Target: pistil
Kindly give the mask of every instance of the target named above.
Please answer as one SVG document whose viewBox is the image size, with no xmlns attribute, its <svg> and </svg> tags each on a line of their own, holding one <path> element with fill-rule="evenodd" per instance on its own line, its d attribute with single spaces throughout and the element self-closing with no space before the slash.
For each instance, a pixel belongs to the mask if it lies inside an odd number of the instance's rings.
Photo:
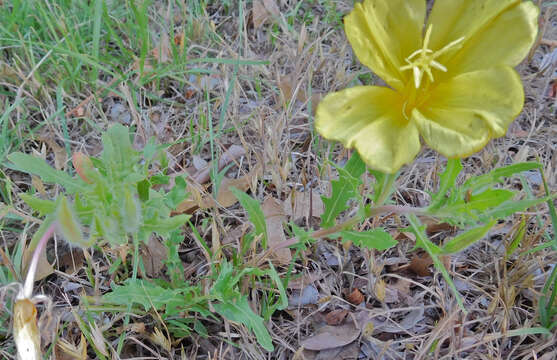
<svg viewBox="0 0 557 360">
<path fill-rule="evenodd" d="M 416 90 L 420 87 L 423 78 L 423 74 L 426 73 L 431 83 L 434 82 L 434 78 L 432 68 L 443 72 L 447 72 L 447 68 L 436 60 L 439 57 L 452 49 L 457 49 L 461 47 L 464 37 L 462 37 L 448 44 L 438 51 L 434 51 L 428 48 L 432 30 L 432 25 L 430 25 L 426 31 L 423 43 L 422 48 L 415 51 L 405 59 L 408 64 L 399 68 L 403 71 L 412 69 L 413 73 L 414 83 Z"/>
</svg>

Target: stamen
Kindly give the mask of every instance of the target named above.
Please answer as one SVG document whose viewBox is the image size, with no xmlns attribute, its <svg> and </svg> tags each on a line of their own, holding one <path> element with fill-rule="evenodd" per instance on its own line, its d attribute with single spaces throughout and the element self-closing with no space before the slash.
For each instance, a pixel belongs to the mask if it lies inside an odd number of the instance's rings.
<svg viewBox="0 0 557 360">
<path fill-rule="evenodd" d="M 438 51 L 434 51 L 428 48 L 431 37 L 432 29 L 433 25 L 430 24 L 425 33 L 422 48 L 415 51 L 408 56 L 405 60 L 408 64 L 400 67 L 399 70 L 404 71 L 412 69 L 414 82 L 416 89 L 420 87 L 424 72 L 426 73 L 431 83 L 434 82 L 434 78 L 432 68 L 443 72 L 447 72 L 447 68 L 437 61 L 434 60 L 450 50 L 459 49 L 462 45 L 465 37 L 462 37 L 449 43 Z"/>
</svg>

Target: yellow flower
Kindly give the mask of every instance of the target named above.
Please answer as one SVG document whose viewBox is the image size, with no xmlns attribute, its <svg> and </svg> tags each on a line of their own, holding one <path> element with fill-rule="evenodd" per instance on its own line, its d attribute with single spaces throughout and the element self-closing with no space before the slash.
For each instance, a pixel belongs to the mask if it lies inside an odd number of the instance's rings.
<svg viewBox="0 0 557 360">
<path fill-rule="evenodd" d="M 316 128 L 323 137 L 342 142 L 347 148 L 356 148 L 365 162 L 372 168 L 387 173 L 394 173 L 403 165 L 412 161 L 420 149 L 420 135 L 427 145 L 447 157 L 464 157 L 482 149 L 492 138 L 504 136 L 509 125 L 522 109 L 525 100 L 521 80 L 513 67 L 519 64 L 529 51 L 537 35 L 538 8 L 531 1 L 511 0 L 437 0 L 424 26 L 426 7 L 426 0 L 367 0 L 357 4 L 352 12 L 345 17 L 345 32 L 357 57 L 391 87 L 358 86 L 327 95 L 318 107 L 316 115 Z"/>
</svg>

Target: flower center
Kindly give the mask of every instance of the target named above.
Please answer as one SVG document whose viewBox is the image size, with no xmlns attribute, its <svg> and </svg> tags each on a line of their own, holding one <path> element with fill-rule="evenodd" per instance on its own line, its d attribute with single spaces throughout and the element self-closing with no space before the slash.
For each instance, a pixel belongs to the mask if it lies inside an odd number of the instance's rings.
<svg viewBox="0 0 557 360">
<path fill-rule="evenodd" d="M 440 56 L 452 49 L 460 48 L 464 39 L 464 36 L 448 44 L 438 51 L 434 51 L 428 48 L 432 30 L 432 25 L 429 25 L 425 35 L 422 48 L 415 51 L 405 59 L 408 64 L 399 68 L 403 71 L 412 69 L 414 78 L 414 83 L 416 90 L 420 87 L 424 72 L 428 75 L 430 82 L 434 82 L 434 76 L 433 78 L 432 68 L 445 72 L 447 72 L 447 68 L 436 60 Z"/>
</svg>

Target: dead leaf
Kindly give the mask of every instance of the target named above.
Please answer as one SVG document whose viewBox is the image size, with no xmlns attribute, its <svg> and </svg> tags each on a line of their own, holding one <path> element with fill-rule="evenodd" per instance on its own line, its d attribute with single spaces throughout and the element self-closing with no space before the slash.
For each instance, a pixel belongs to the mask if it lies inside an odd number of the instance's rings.
<svg viewBox="0 0 557 360">
<path fill-rule="evenodd" d="M 316 304 L 319 300 L 319 293 L 314 285 L 309 285 L 304 288 L 302 292 L 297 292 L 293 293 L 291 297 L 288 298 L 289 307 L 295 307 L 308 305 L 312 304 Z"/>
<path fill-rule="evenodd" d="M 454 232 L 458 229 L 456 227 L 450 224 L 443 222 L 441 223 L 434 223 L 427 225 L 426 230 L 427 235 L 434 235 L 434 234 L 447 231 L 448 232 Z"/>
<path fill-rule="evenodd" d="M 193 155 L 192 157 L 192 161 L 193 165 L 196 170 L 197 171 L 206 169 L 209 163 L 198 155 Z"/>
<path fill-rule="evenodd" d="M 47 197 L 46 188 L 45 190 L 44 184 L 40 178 L 40 177 L 33 175 L 31 175 L 32 181 L 32 185 L 42 196 Z"/>
<path fill-rule="evenodd" d="M 244 148 L 238 145 L 232 145 L 224 152 L 219 160 L 218 165 L 218 170 L 221 170 L 230 163 L 242 156 L 246 154 Z M 193 177 L 196 182 L 200 184 L 207 182 L 210 178 L 211 164 L 206 168 L 197 172 Z"/>
<path fill-rule="evenodd" d="M 348 310 L 344 309 L 337 309 L 328 313 L 325 317 L 325 321 L 326 321 L 328 325 L 334 326 L 339 325 L 343 322 L 349 312 Z"/>
<path fill-rule="evenodd" d="M 261 0 L 254 0 L 253 2 L 252 13 L 252 17 L 254 28 L 257 29 L 260 27 L 268 20 L 269 14 L 265 6 Z"/>
<path fill-rule="evenodd" d="M 314 190 L 310 191 L 300 192 L 293 190 L 290 194 L 289 198 L 284 202 L 284 207 L 285 213 L 291 217 L 292 221 L 295 221 L 299 219 L 310 215 L 310 207 L 311 209 L 311 217 L 320 217 L 324 212 L 324 205 L 318 192 Z"/>
<path fill-rule="evenodd" d="M 235 196 L 230 189 L 233 187 L 244 192 L 249 189 L 252 178 L 252 172 L 242 177 L 236 179 L 224 178 L 220 185 L 219 190 L 217 196 L 217 203 L 224 208 L 229 207 L 237 203 L 238 199 Z M 208 208 L 214 206 L 214 199 L 210 196 L 205 198 L 202 204 L 202 208 Z"/>
<path fill-rule="evenodd" d="M 365 298 L 361 291 L 357 288 L 353 288 L 355 289 L 348 295 L 347 296 L 347 300 L 351 303 L 355 305 L 357 305 L 361 304 L 364 300 Z"/>
<path fill-rule="evenodd" d="M 393 235 L 394 239 L 400 242 L 401 241 L 409 240 L 413 242 L 417 241 L 416 240 L 416 235 L 410 232 L 397 232 L 397 234 Z"/>
<path fill-rule="evenodd" d="M 323 350 L 335 348 L 347 345 L 351 343 L 357 339 L 361 332 L 361 330 L 356 327 L 353 322 L 346 323 L 348 324 L 337 326 L 332 326 L 326 325 L 320 328 L 317 332 L 317 334 L 310 337 L 301 342 L 301 345 L 308 350 Z"/>
<path fill-rule="evenodd" d="M 46 248 L 39 254 L 39 258 L 35 275 L 35 282 L 39 281 L 54 273 L 54 269 L 52 265 L 48 262 L 46 252 Z M 25 264 L 25 273 L 27 273 L 28 267 L 34 252 L 35 248 L 26 247 L 23 254 L 23 264 Z"/>
<path fill-rule="evenodd" d="M 98 351 L 105 356 L 108 357 L 109 355 L 106 345 L 107 341 L 102 333 L 101 329 L 98 327 L 97 323 L 94 322 L 93 324 L 89 323 L 91 331 L 91 339 L 96 350 Z"/>
<path fill-rule="evenodd" d="M 75 345 L 67 340 L 63 338 L 59 338 L 57 343 L 57 347 L 63 354 L 67 356 L 67 358 L 78 360 L 87 360 L 87 343 L 85 338 L 83 334 L 81 334 L 81 339 L 79 344 Z"/>
<path fill-rule="evenodd" d="M 318 280 L 322 279 L 325 275 L 320 272 L 308 273 L 303 272 L 305 273 L 304 274 L 298 278 L 289 281 L 287 287 L 290 289 L 299 289 L 297 290 L 304 288 L 309 284 L 311 284 Z"/>
<path fill-rule="evenodd" d="M 42 313 L 38 321 L 38 325 L 41 341 L 41 348 L 44 349 L 49 345 L 54 342 L 57 336 L 59 327 L 60 319 L 60 314 L 54 310 L 53 306 L 49 305 Z"/>
<path fill-rule="evenodd" d="M 355 360 L 359 358 L 360 350 L 360 345 L 356 342 L 352 342 L 352 343 L 342 347 L 330 349 L 323 350 L 319 352 L 315 359 L 316 360 Z"/>
<path fill-rule="evenodd" d="M 283 208 L 283 204 L 278 200 L 270 196 L 269 196 L 264 199 L 262 206 L 262 210 L 265 217 L 267 231 L 268 247 L 272 248 L 286 241 L 283 225 L 286 221 L 286 216 Z M 273 251 L 272 256 L 277 260 L 279 264 L 289 264 L 292 260 L 292 255 L 289 248 L 280 248 Z"/>
<path fill-rule="evenodd" d="M 63 170 L 65 167 L 67 156 L 66 150 L 58 144 L 50 133 L 43 135 L 41 135 L 37 138 L 41 141 L 47 144 L 53 153 L 54 155 L 55 168 L 58 170 Z"/>
<path fill-rule="evenodd" d="M 432 274 L 429 268 L 433 263 L 432 259 L 426 254 L 419 256 L 415 256 L 411 261 L 408 267 L 409 270 L 413 272 L 419 276 L 429 276 Z"/>
<path fill-rule="evenodd" d="M 76 251 L 70 248 L 60 256 L 58 264 L 59 268 L 64 269 L 65 274 L 72 275 L 76 273 L 76 272 L 80 270 L 84 263 L 84 256 L 82 251 Z"/>
<path fill-rule="evenodd" d="M 283 96 L 284 101 L 288 102 L 291 101 L 295 91 L 296 93 L 296 100 L 297 100 L 303 103 L 307 100 L 307 96 L 304 88 L 300 87 L 301 82 L 300 84 L 297 80 L 296 74 L 291 74 L 281 76 L 278 83 L 279 88 Z"/>
<path fill-rule="evenodd" d="M 271 15 L 276 17 L 280 17 L 280 10 L 277 4 L 277 1 L 275 0 L 263 0 L 263 3 L 266 9 Z"/>
<path fill-rule="evenodd" d="M 167 250 L 165 246 L 155 237 L 151 236 L 147 244 L 142 247 L 141 255 L 143 262 L 146 274 L 148 277 L 153 278 L 158 277 L 160 273 L 164 266 L 164 262 L 167 258 Z"/>
<path fill-rule="evenodd" d="M 406 299 L 410 294 L 410 288 L 411 282 L 406 280 L 399 279 L 399 280 L 392 284 L 387 284 L 387 289 L 385 303 L 394 303 L 399 302 L 399 294 Z"/>
<path fill-rule="evenodd" d="M 225 208 L 236 204 L 238 201 L 235 195 L 231 192 L 230 188 L 234 187 L 242 191 L 247 191 L 249 188 L 254 178 L 258 176 L 260 169 L 261 168 L 257 167 L 256 168 L 240 178 L 234 179 L 225 177 L 221 183 L 218 192 L 216 202 L 212 194 L 203 195 L 198 188 L 202 186 L 197 184 L 188 182 L 188 190 L 192 196 L 180 203 L 172 213 L 172 215 L 181 214 L 191 214 L 199 208 L 208 209 L 217 205 Z"/>
<path fill-rule="evenodd" d="M 173 216 L 177 214 L 191 214 L 201 207 L 203 203 L 203 196 L 198 187 L 202 187 L 187 181 L 187 190 L 190 194 L 190 198 L 187 199 L 181 202 L 171 214 Z"/>
</svg>

